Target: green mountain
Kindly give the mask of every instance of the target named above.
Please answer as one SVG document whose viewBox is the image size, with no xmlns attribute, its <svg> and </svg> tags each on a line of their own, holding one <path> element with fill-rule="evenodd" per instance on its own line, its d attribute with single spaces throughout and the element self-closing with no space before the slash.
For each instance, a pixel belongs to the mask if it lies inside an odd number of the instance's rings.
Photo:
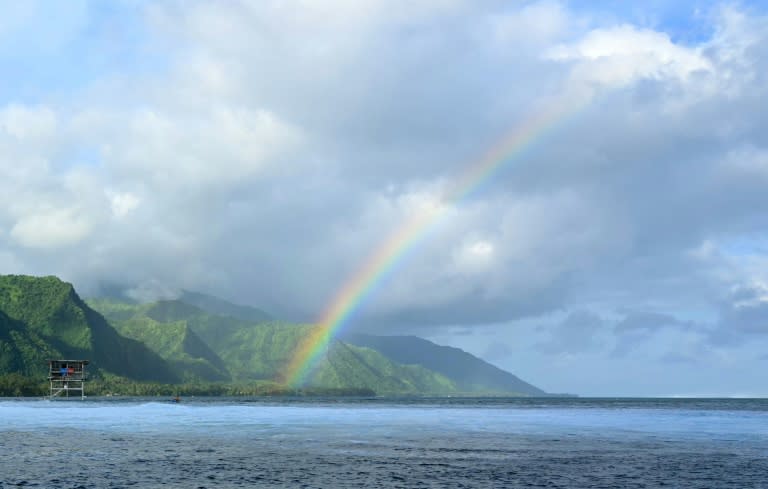
<svg viewBox="0 0 768 489">
<path fill-rule="evenodd" d="M 310 381 L 317 385 L 335 385 L 347 387 L 369 388 L 381 394 L 429 394 L 442 395 L 456 393 L 456 386 L 449 378 L 418 365 L 404 365 L 394 362 L 380 353 L 374 350 L 349 344 L 335 339 Z"/>
<path fill-rule="evenodd" d="M 142 324 L 154 327 L 154 333 L 162 335 L 154 340 L 159 344 L 167 344 L 179 341 L 175 337 L 177 330 L 168 326 L 182 325 L 203 342 L 216 359 L 208 357 L 213 365 L 223 366 L 233 380 L 262 380 L 275 378 L 278 372 L 289 360 L 295 346 L 307 330 L 304 326 L 276 322 L 256 323 L 208 313 L 192 305 L 176 300 L 169 300 L 146 304 L 132 304 L 109 299 L 89 300 L 90 305 L 105 315 L 113 326 L 122 334 L 138 340 L 144 340 L 147 333 L 137 326 Z M 169 351 L 156 350 L 167 359 Z"/>
<path fill-rule="evenodd" d="M 398 366 L 401 370 L 389 369 L 391 379 L 386 382 L 387 390 L 395 391 L 399 388 L 412 392 L 419 392 L 410 382 L 419 385 L 425 385 L 436 391 L 469 394 L 513 394 L 529 396 L 547 396 L 544 391 L 497 367 L 460 349 L 436 344 L 415 336 L 379 336 L 360 334 L 349 334 L 337 342 L 332 359 L 344 355 L 345 350 L 337 347 L 342 344 L 348 351 L 356 351 L 363 360 L 360 365 L 382 364 L 382 357 L 389 360 L 389 365 Z M 273 322 L 263 328 L 249 329 L 248 322 L 235 322 L 209 316 L 208 320 L 193 320 L 202 337 L 226 358 L 236 358 L 231 367 L 238 377 L 246 372 L 257 372 L 261 375 L 267 376 L 289 360 L 292 349 L 300 337 L 307 333 L 309 327 Z M 337 361 L 336 369 L 320 368 L 313 380 L 319 384 L 349 384 L 370 385 L 378 377 L 374 375 L 366 378 L 367 369 L 337 373 L 345 367 Z M 172 310 L 177 314 L 183 314 L 185 294 L 180 300 L 157 304 L 158 310 Z M 203 296 L 215 300 L 199 301 L 195 304 L 206 313 L 220 314 L 221 308 L 208 308 L 208 304 L 227 303 L 209 296 Z M 259 356 L 255 357 L 246 345 L 261 345 Z M 426 373 L 440 375 L 435 378 L 425 379 Z M 401 379 L 405 385 L 392 382 L 391 378 Z M 190 319 L 198 313 L 190 309 Z M 422 383 L 413 379 L 422 377 Z M 333 362 L 329 361 L 327 367 L 333 366 Z"/>
<path fill-rule="evenodd" d="M 90 359 L 92 377 L 104 380 L 102 389 L 116 388 L 121 392 L 158 392 L 181 386 L 163 388 L 160 384 L 184 384 L 185 392 L 252 392 L 287 391 L 281 382 L 297 348 L 316 326 L 275 321 L 259 309 L 236 305 L 213 297 L 185 291 L 181 300 L 168 300 L 145 304 L 116 299 L 94 299 L 84 303 L 71 285 L 56 277 L 0 276 L 0 392 L 38 392 L 47 374 L 47 359 Z M 541 390 L 459 349 L 439 346 L 417 337 L 382 337 L 367 335 L 349 335 L 332 341 L 320 355 L 315 367 L 304 381 L 307 388 L 342 392 L 375 392 L 381 395 L 435 395 L 468 394 L 545 395 Z"/>
<path fill-rule="evenodd" d="M 240 382 L 280 379 L 300 341 L 311 331 L 312 325 L 293 324 L 275 321 L 265 322 L 253 322 L 209 313 L 179 300 L 165 301 L 141 305 L 126 303 L 105 299 L 89 301 L 91 305 L 105 315 L 120 333 L 136 340 L 145 341 L 170 364 L 174 366 L 180 352 L 179 348 L 168 348 L 163 345 L 179 345 L 181 332 L 195 335 L 208 348 L 206 356 L 196 355 L 198 359 L 205 358 L 213 365 L 226 370 L 233 381 Z M 417 394 L 421 393 L 442 394 L 454 392 L 456 388 L 450 380 L 441 375 L 419 366 L 398 364 L 373 350 L 336 341 L 330 346 L 307 382 L 311 386 L 329 389 L 370 389 L 380 394 Z"/>
<path fill-rule="evenodd" d="M 39 335 L 31 331 L 27 331 L 24 324 L 11 318 L 0 310 L 0 372 L 5 373 L 13 372 L 26 374 L 43 373 L 47 367 L 47 360 L 52 357 L 54 350 L 41 339 Z"/>
<path fill-rule="evenodd" d="M 140 342 L 120 336 L 103 317 L 85 304 L 77 294 L 71 284 L 63 282 L 55 277 L 34 277 L 15 275 L 0 276 L 0 373 L 15 373 L 43 378 L 47 375 L 47 360 L 52 358 L 87 359 L 91 361 L 90 371 L 96 375 L 114 375 L 133 379 L 163 382 L 175 382 L 179 380 L 163 359 Z"/>
<path fill-rule="evenodd" d="M 458 348 L 437 345 L 427 340 L 413 336 L 379 336 L 360 334 L 347 334 L 344 339 L 349 343 L 373 349 L 395 362 L 412 365 L 418 365 L 435 372 L 439 373 L 452 380 L 462 393 L 514 393 L 531 396 L 545 396 L 545 392 L 513 375 L 490 364 Z"/>
<path fill-rule="evenodd" d="M 144 344 L 166 361 L 176 376 L 186 382 L 211 382 L 232 380 L 223 362 L 189 326 L 184 320 L 167 320 L 161 315 L 153 314 L 155 310 L 152 306 L 123 303 L 100 299 L 102 300 L 89 300 L 90 305 L 104 314 L 121 335 Z M 178 302 L 188 309 L 193 307 Z"/>
<path fill-rule="evenodd" d="M 336 343 L 358 353 L 367 360 L 361 365 L 380 364 L 382 356 L 390 365 L 412 369 L 407 371 L 390 369 L 391 377 L 402 379 L 405 384 L 402 388 L 410 392 L 433 392 L 476 395 L 491 394 L 511 394 L 529 396 L 544 396 L 548 394 L 512 374 L 490 364 L 460 349 L 438 345 L 416 336 L 379 336 L 360 334 L 349 334 Z M 216 310 L 206 309 L 205 302 L 198 302 L 198 307 L 208 313 L 215 313 L 204 319 L 197 309 L 187 309 L 194 326 L 204 340 L 225 358 L 232 359 L 230 369 L 235 377 L 261 376 L 266 379 L 287 362 L 300 337 L 306 334 L 310 326 L 271 322 L 260 328 L 251 328 L 248 322 L 238 322 L 215 316 Z M 319 384 L 360 385 L 372 385 L 377 377 L 373 375 L 364 380 L 369 369 L 339 374 L 344 365 L 337 362 L 335 369 L 331 369 L 332 361 L 321 365 L 312 381 Z M 156 303 L 154 314 L 183 314 L 186 305 L 181 300 Z M 390 379 L 384 383 L 388 391 L 395 392 L 400 385 Z M 246 345 L 260 345 L 259 354 L 254 356 L 251 347 Z M 335 348 L 333 358 L 343 354 L 341 349 Z M 408 383 L 425 387 L 421 391 Z M 424 379 L 430 375 L 439 374 L 436 378 Z M 422 378 L 421 383 L 413 377 Z M 346 380 L 337 380 L 335 375 Z"/>
</svg>

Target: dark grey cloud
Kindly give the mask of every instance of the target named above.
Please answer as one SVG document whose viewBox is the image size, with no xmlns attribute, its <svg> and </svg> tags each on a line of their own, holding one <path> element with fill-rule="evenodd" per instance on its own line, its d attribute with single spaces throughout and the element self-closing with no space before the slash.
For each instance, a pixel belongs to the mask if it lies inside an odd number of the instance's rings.
<svg viewBox="0 0 768 489">
<path fill-rule="evenodd" d="M 722 301 L 716 326 L 711 333 L 710 341 L 714 344 L 722 344 L 729 345 L 745 343 L 758 338 L 768 338 L 768 288 L 761 284 L 752 284 L 738 287 L 731 291 L 728 297 Z"/>
<path fill-rule="evenodd" d="M 697 357 L 692 355 L 684 354 L 674 352 L 670 352 L 661 356 L 661 361 L 671 364 L 679 364 L 694 365 L 698 363 L 701 359 Z"/>
<path fill-rule="evenodd" d="M 544 353 L 552 354 L 569 353 L 578 353 L 598 349 L 603 346 L 600 337 L 606 326 L 606 321 L 594 313 L 582 310 L 571 313 L 555 327 L 546 328 L 550 334 L 550 338 L 538 344 L 538 349 Z"/>
<path fill-rule="evenodd" d="M 643 311 L 634 311 L 629 313 L 621 320 L 616 323 L 614 328 L 618 333 L 633 332 L 637 331 L 647 333 L 655 331 L 661 328 L 673 327 L 686 328 L 694 326 L 691 322 L 682 321 L 672 315 L 655 312 Z"/>
<path fill-rule="evenodd" d="M 676 363 L 685 362 L 693 362 L 711 356 L 711 344 L 709 340 L 714 326 L 707 323 L 681 319 L 671 314 L 644 310 L 621 310 L 601 314 L 588 310 L 578 310 L 568 314 L 560 320 L 542 322 L 537 328 L 537 332 L 545 336 L 535 344 L 538 351 L 546 354 L 559 356 L 568 355 L 582 358 L 594 355 L 607 355 L 615 359 L 623 359 L 631 355 L 637 355 L 650 359 Z"/>
<path fill-rule="evenodd" d="M 616 322 L 613 327 L 616 337 L 616 342 L 612 352 L 614 356 L 624 356 L 636 349 L 643 343 L 649 341 L 660 331 L 673 329 L 685 330 L 696 326 L 690 322 L 683 321 L 671 315 L 647 311 L 634 311 L 629 313 L 622 319 Z M 675 345 L 664 345 L 671 348 L 674 352 L 667 352 L 662 358 L 667 361 L 671 358 L 680 358 L 684 357 L 677 350 Z M 660 348 L 662 351 L 667 348 Z"/>
</svg>

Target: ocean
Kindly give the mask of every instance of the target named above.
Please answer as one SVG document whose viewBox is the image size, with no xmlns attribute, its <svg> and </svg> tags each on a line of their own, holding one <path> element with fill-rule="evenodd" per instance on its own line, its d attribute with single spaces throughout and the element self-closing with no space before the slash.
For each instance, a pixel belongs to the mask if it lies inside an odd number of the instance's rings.
<svg viewBox="0 0 768 489">
<path fill-rule="evenodd" d="M 21 487 L 64 488 L 230 488 L 237 487 L 374 488 L 526 488 L 768 488 L 768 399 L 498 399 L 254 399 L 189 398 L 176 405 L 164 399 L 96 398 L 80 400 L 0 399 L 0 488 Z"/>
</svg>

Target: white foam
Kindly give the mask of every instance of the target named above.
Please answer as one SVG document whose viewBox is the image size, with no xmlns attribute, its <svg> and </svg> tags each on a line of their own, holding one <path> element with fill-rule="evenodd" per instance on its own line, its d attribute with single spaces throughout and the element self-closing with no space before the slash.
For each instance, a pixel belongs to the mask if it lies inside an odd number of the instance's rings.
<svg viewBox="0 0 768 489">
<path fill-rule="evenodd" d="M 357 438 L 364 432 L 372 435 L 479 432 L 539 435 L 559 435 L 568 434 L 609 436 L 650 435 L 678 438 L 768 436 L 768 413 L 760 411 L 735 411 L 660 409 L 615 409 L 470 407 L 371 405 L 280 405 L 221 403 L 190 403 L 174 404 L 169 402 L 29 401 L 0 401 L 0 431 L 50 430 L 66 428 L 116 432 L 240 432 L 270 436 L 313 433 L 322 436 L 339 436 Z"/>
</svg>

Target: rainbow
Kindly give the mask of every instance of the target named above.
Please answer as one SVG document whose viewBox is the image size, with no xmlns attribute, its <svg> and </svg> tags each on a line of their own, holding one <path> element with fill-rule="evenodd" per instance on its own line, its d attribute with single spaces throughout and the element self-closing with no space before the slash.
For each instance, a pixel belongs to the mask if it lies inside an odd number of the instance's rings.
<svg viewBox="0 0 768 489">
<path fill-rule="evenodd" d="M 452 208 L 478 189 L 504 166 L 521 157 L 528 148 L 568 120 L 588 103 L 590 97 L 568 97 L 552 104 L 512 130 L 480 158 L 468 164 L 460 175 L 443 193 L 438 205 L 426 209 L 406 221 L 389 236 L 368 258 L 360 269 L 350 277 L 338 291 L 313 328 L 300 342 L 284 372 L 283 380 L 290 385 L 301 386 L 313 370 L 332 339 L 366 301 L 409 251 L 414 248 L 447 213 Z"/>
</svg>

